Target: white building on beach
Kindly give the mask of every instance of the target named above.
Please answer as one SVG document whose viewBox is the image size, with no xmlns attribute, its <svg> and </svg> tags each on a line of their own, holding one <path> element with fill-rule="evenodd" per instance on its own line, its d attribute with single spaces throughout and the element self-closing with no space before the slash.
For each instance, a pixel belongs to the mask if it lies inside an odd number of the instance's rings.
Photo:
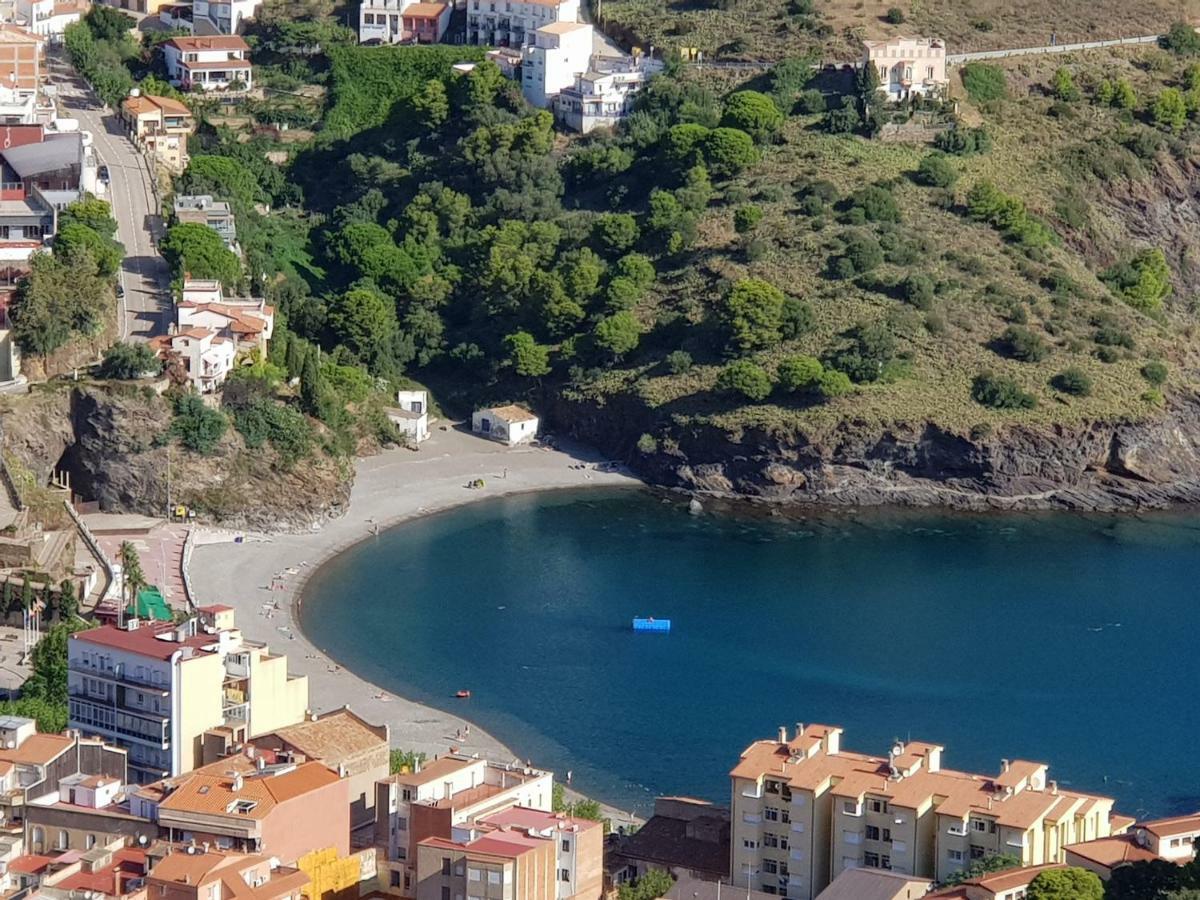
<svg viewBox="0 0 1200 900">
<path fill-rule="evenodd" d="M 402 390 L 397 393 L 397 406 L 387 410 L 387 415 L 400 433 L 406 436 L 414 445 L 429 439 L 429 424 L 427 392 L 420 390 Z"/>
<path fill-rule="evenodd" d="M 472 416 L 472 431 L 510 446 L 533 440 L 537 434 L 539 423 L 538 417 L 525 408 L 515 405 L 479 409 Z"/>
</svg>

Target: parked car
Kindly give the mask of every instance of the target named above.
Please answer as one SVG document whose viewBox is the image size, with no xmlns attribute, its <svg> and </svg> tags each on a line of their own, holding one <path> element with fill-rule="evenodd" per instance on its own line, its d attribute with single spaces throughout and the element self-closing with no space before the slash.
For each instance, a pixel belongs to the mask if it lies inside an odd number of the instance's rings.
<svg viewBox="0 0 1200 900">
<path fill-rule="evenodd" d="M 98 180 L 105 185 L 110 185 L 110 173 L 107 165 L 100 165 L 98 169 Z"/>
</svg>

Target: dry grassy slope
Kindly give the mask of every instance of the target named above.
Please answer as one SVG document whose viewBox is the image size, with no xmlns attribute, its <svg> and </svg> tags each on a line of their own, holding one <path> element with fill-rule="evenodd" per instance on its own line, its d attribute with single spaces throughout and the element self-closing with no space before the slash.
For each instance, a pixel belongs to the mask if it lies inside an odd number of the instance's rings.
<svg viewBox="0 0 1200 900">
<path fill-rule="evenodd" d="M 794 13 L 793 0 L 733 0 L 718 10 L 716 0 L 606 0 L 603 5 L 604 20 L 629 28 L 629 36 L 651 45 L 696 47 L 711 55 L 724 47 L 730 57 L 773 60 L 817 47 L 827 59 L 852 59 L 858 56 L 857 39 L 916 33 L 943 36 L 952 52 L 1046 45 L 1054 33 L 1061 43 L 1161 33 L 1177 18 L 1200 19 L 1200 0 L 1056 0 L 814 0 L 817 19 L 832 28 L 832 35 L 817 39 Z M 901 25 L 889 25 L 884 18 L 891 7 L 900 8 L 907 20 Z M 732 51 L 727 45 L 740 38 L 746 46 Z"/>
<path fill-rule="evenodd" d="M 980 424 L 1069 424 L 1155 417 L 1159 411 L 1142 398 L 1148 387 L 1139 370 L 1148 359 L 1164 358 L 1172 369 L 1170 389 L 1191 388 L 1200 369 L 1191 299 L 1200 286 L 1193 248 L 1200 244 L 1200 224 L 1186 148 L 1181 161 L 1165 151 L 1149 162 L 1119 150 L 1138 170 L 1132 180 L 1085 178 L 1071 160 L 1084 149 L 1146 126 L 1122 124 L 1115 112 L 1082 102 L 1068 120 L 1047 115 L 1051 102 L 1039 91 L 1054 69 L 1045 60 L 1009 64 L 1015 97 L 995 112 L 978 113 L 997 139 L 991 154 L 955 161 L 962 173 L 955 190 L 960 209 L 943 209 L 934 190 L 916 185 L 910 177 L 927 148 L 824 135 L 812 119 L 789 119 L 781 144 L 769 148 L 762 163 L 726 188 L 726 198 L 759 204 L 765 212 L 758 233 L 771 248 L 761 258 L 749 263 L 732 228 L 732 203 L 714 204 L 701 224 L 698 266 L 675 274 L 658 307 L 642 310 L 648 321 L 672 309 L 696 323 L 714 315 L 722 283 L 746 276 L 762 277 L 811 302 L 818 326 L 802 339 L 757 358 L 768 370 L 789 353 L 824 354 L 855 323 L 889 320 L 913 362 L 910 376 L 891 384 L 863 385 L 854 395 L 816 406 L 771 403 L 741 407 L 711 393 L 723 359 L 697 353 L 697 366 L 686 375 L 670 376 L 660 368 L 611 374 L 597 391 L 631 393 L 677 422 L 704 421 L 731 429 L 752 425 L 817 433 L 849 420 L 880 423 L 929 421 L 961 434 Z M 908 266 L 883 265 L 875 274 L 896 280 L 912 272 L 927 272 L 939 285 L 935 309 L 947 324 L 943 333 L 926 328 L 927 315 L 893 298 L 827 276 L 827 268 L 847 228 L 831 213 L 814 220 L 801 212 L 797 187 L 815 178 L 833 182 L 844 196 L 865 184 L 891 182 L 904 219 L 897 231 L 922 247 L 918 262 Z M 1042 261 L 1032 261 L 990 227 L 969 221 L 960 208 L 966 193 L 979 178 L 989 178 L 1055 224 L 1065 240 Z M 1161 320 L 1145 316 L 1112 298 L 1096 274 L 1138 246 L 1162 246 L 1176 270 L 1176 290 Z M 1086 86 L 1106 72 L 1125 72 L 1145 98 L 1180 74 L 1181 64 L 1155 49 L 1060 58 Z M 1003 358 L 989 346 L 1012 318 L 988 293 L 1010 296 L 1053 350 L 1047 359 L 1034 364 Z M 983 369 L 1011 375 L 1040 399 L 1036 409 L 1020 412 L 987 410 L 970 399 L 970 381 Z M 1112 364 L 1095 358 L 1093 316 L 1113 316 L 1136 337 L 1137 347 Z M 1089 398 L 1070 397 L 1052 389 L 1050 379 L 1069 365 L 1086 370 L 1096 385 Z M 1080 195 L 1087 222 L 1074 229 L 1063 224 L 1055 206 L 1070 190 Z M 1069 298 L 1056 300 L 1040 281 L 1057 270 L 1077 285 Z"/>
</svg>

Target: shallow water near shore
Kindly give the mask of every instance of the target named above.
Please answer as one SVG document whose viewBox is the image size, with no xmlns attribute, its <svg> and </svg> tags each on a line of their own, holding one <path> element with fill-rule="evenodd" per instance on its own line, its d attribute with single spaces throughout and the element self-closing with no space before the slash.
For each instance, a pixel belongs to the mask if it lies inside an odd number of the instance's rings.
<svg viewBox="0 0 1200 900">
<path fill-rule="evenodd" d="M 728 772 L 745 744 L 800 721 L 842 725 L 844 747 L 884 755 L 895 737 L 941 742 L 946 767 L 994 773 L 1003 757 L 1047 761 L 1061 786 L 1113 795 L 1127 815 L 1160 815 L 1200 809 L 1200 783 L 1191 768 L 1200 733 L 1193 695 L 1200 677 L 1199 630 L 1200 520 L 1195 511 L 1126 517 L 1038 514 L 966 515 L 933 510 L 774 515 L 734 505 L 689 516 L 686 499 L 637 490 L 594 489 L 492 499 L 397 527 L 352 548 L 323 567 L 305 588 L 302 625 L 312 642 L 365 678 L 406 697 L 461 714 L 539 765 L 573 773 L 573 786 L 618 806 L 648 812 L 655 794 L 687 794 L 728 802 Z M 670 634 L 634 634 L 630 619 L 644 614 L 673 620 Z"/>
</svg>

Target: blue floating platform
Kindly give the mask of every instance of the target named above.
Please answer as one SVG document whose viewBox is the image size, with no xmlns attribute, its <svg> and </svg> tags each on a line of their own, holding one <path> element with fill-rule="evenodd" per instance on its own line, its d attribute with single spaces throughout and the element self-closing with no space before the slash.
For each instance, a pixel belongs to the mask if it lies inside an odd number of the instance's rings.
<svg viewBox="0 0 1200 900">
<path fill-rule="evenodd" d="M 671 619 L 660 619 L 651 617 L 645 618 L 635 617 L 632 621 L 632 627 L 635 632 L 670 632 L 671 628 Z"/>
</svg>

